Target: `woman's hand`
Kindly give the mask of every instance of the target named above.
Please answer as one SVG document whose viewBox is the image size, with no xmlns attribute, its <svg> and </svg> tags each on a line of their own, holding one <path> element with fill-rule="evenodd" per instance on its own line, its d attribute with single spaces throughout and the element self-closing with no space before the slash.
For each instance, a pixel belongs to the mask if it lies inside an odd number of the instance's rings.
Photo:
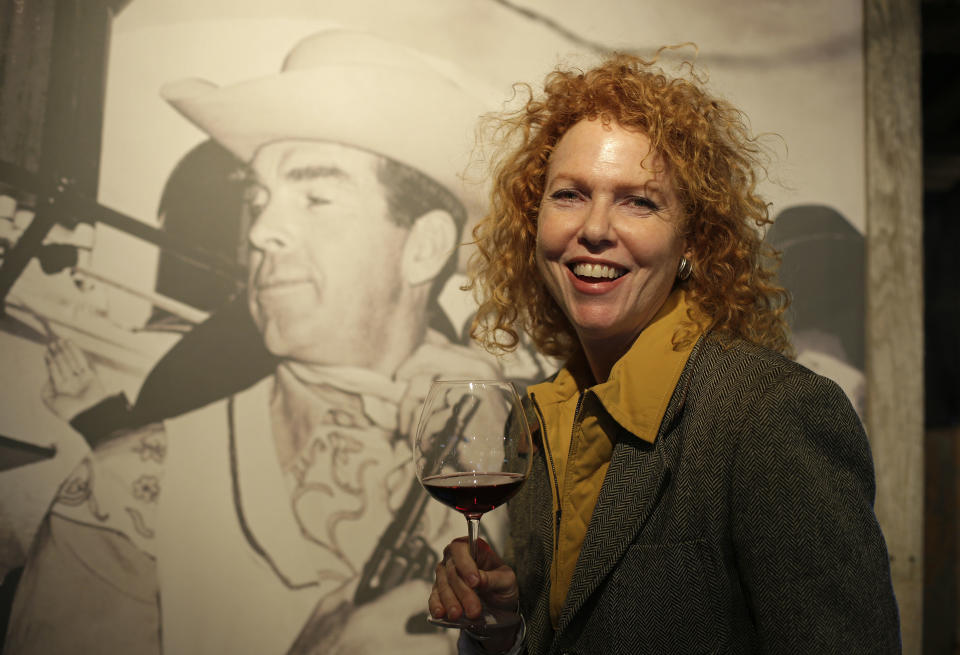
<svg viewBox="0 0 960 655">
<path fill-rule="evenodd" d="M 453 541 L 444 550 L 443 560 L 437 565 L 435 582 L 428 601 L 428 609 L 434 618 L 445 618 L 456 620 L 464 616 L 470 619 L 480 618 L 485 607 L 495 612 L 515 614 L 519 612 L 519 592 L 515 572 L 507 566 L 483 539 L 477 540 L 478 562 L 470 557 L 468 540 L 464 536 Z M 494 646 L 494 650 L 507 650 L 513 645 L 520 625 L 516 624 L 505 634 L 490 634 L 491 639 L 484 646 Z"/>
</svg>

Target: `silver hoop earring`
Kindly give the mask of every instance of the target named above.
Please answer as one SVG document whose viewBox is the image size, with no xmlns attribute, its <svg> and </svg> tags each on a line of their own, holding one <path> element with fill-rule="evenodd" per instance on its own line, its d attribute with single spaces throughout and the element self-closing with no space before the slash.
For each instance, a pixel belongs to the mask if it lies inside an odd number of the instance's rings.
<svg viewBox="0 0 960 655">
<path fill-rule="evenodd" d="M 686 281 L 691 275 L 693 271 L 693 267 L 690 261 L 686 257 L 682 257 L 679 263 L 677 274 L 678 279 L 681 281 Z"/>
</svg>

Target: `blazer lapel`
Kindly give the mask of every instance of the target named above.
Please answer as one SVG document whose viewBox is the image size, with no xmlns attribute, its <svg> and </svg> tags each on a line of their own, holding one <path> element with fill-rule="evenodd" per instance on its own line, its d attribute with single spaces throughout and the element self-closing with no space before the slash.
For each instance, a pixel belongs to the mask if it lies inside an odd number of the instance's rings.
<svg viewBox="0 0 960 655">
<path fill-rule="evenodd" d="M 658 447 L 630 436 L 616 443 L 607 474 L 604 480 L 576 566 L 569 591 L 559 619 L 558 630 L 563 631 L 586 600 L 620 559 L 655 506 L 663 487 L 668 479 L 668 468 Z"/>
<path fill-rule="evenodd" d="M 703 341 L 702 336 L 695 345 L 675 389 L 660 425 L 653 445 L 621 429 L 622 437 L 618 439 L 580 552 L 567 596 L 559 618 L 558 633 L 564 630 L 592 593 L 610 573 L 634 539 L 659 501 L 661 495 L 669 482 L 671 471 L 676 468 L 680 454 L 680 442 L 668 436 L 682 414 L 694 364 L 699 357 Z"/>
</svg>

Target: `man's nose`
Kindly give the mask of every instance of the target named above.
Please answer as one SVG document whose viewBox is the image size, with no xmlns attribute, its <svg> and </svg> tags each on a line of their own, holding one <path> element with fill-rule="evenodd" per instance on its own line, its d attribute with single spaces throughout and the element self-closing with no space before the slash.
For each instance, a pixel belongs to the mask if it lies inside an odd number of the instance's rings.
<svg viewBox="0 0 960 655">
<path fill-rule="evenodd" d="M 611 218 L 611 208 L 608 203 L 601 201 L 591 202 L 580 229 L 580 238 L 586 244 L 595 247 L 612 243 L 615 239 L 614 230 Z"/>
<path fill-rule="evenodd" d="M 261 208 L 259 214 L 255 219 L 248 233 L 248 240 L 254 248 L 264 251 L 281 251 L 290 247 L 296 242 L 291 221 L 285 220 L 284 213 L 277 208 L 272 201 L 265 206 Z"/>
</svg>

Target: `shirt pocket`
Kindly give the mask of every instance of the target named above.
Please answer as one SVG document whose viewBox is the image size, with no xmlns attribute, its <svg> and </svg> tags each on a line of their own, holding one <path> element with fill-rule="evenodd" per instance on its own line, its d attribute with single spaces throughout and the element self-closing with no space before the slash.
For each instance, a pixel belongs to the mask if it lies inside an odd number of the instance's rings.
<svg viewBox="0 0 960 655">
<path fill-rule="evenodd" d="M 719 555 L 705 540 L 694 540 L 669 544 L 632 544 L 611 574 L 603 598 L 601 612 L 610 612 L 619 617 L 618 636 L 619 645 L 630 644 L 625 652 L 711 653 L 722 652 L 728 642 L 727 634 L 729 623 L 722 619 L 727 613 L 720 603 L 722 578 Z"/>
</svg>

